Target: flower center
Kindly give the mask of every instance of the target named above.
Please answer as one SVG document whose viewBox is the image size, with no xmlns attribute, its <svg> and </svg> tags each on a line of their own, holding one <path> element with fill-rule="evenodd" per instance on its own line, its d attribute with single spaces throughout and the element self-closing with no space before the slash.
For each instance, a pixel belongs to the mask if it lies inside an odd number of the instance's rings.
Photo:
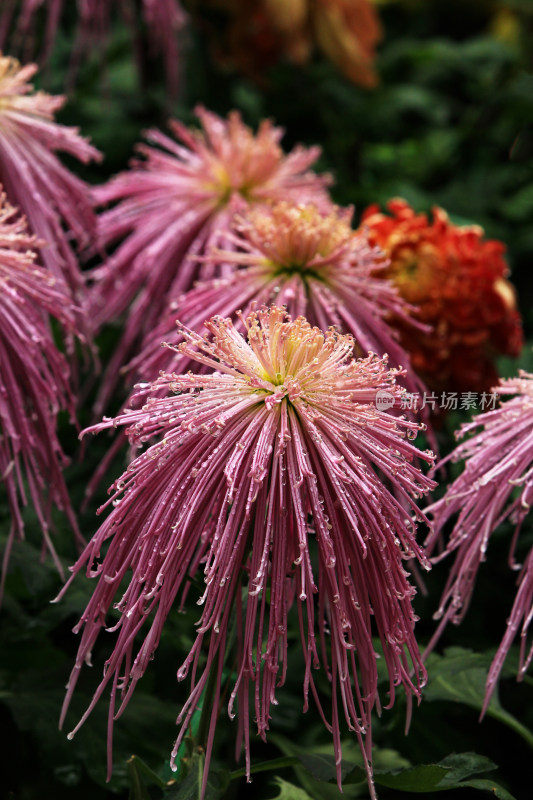
<svg viewBox="0 0 533 800">
<path fill-rule="evenodd" d="M 208 187 L 219 197 L 219 206 L 227 205 L 233 195 L 238 194 L 248 202 L 263 199 L 262 190 L 268 190 L 269 184 L 279 169 L 284 157 L 283 151 L 278 143 L 279 134 L 269 121 L 263 123 L 256 134 L 244 124 L 237 112 L 229 115 L 227 130 L 224 139 L 211 140 L 212 149 L 206 155 L 210 163 L 211 176 Z"/>
<path fill-rule="evenodd" d="M 285 397 L 292 401 L 302 394 L 314 390 L 322 378 L 321 370 L 330 358 L 332 350 L 339 346 L 333 334 L 324 332 L 310 326 L 304 318 L 300 317 L 292 321 L 285 321 L 285 310 L 273 307 L 268 315 L 265 310 L 249 317 L 248 342 L 261 366 L 260 377 L 276 388 L 266 401 L 268 405 L 279 402 Z M 351 351 L 352 342 L 350 337 L 339 337 L 347 340 L 341 348 Z M 267 330 L 265 324 L 268 320 L 269 326 Z"/>
<path fill-rule="evenodd" d="M 322 214 L 314 205 L 296 205 L 280 202 L 267 211 L 252 210 L 240 226 L 240 231 L 253 247 L 265 256 L 264 265 L 273 278 L 299 275 L 304 281 L 311 278 L 323 281 L 327 280 L 328 272 L 340 254 L 350 247 L 354 234 L 350 226 L 351 210 L 341 211 L 334 209 L 327 215 Z"/>
<path fill-rule="evenodd" d="M 30 88 L 27 83 L 27 79 L 35 70 L 29 67 L 23 69 L 17 59 L 9 56 L 3 56 L 0 51 L 0 111 L 11 108 L 18 97 L 23 94 L 27 94 Z"/>
</svg>

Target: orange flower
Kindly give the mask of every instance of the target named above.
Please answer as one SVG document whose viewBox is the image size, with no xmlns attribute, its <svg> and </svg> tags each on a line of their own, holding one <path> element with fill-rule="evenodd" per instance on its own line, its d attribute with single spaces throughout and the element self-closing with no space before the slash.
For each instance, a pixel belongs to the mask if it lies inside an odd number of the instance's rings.
<svg viewBox="0 0 533 800">
<path fill-rule="evenodd" d="M 215 23 L 209 31 L 213 39 L 216 55 L 221 61 L 229 62 L 239 70 L 260 79 L 265 68 L 284 57 L 294 63 L 302 64 L 307 62 L 315 45 L 350 81 L 369 88 L 378 84 L 374 66 L 374 50 L 382 35 L 381 25 L 373 3 L 369 0 L 255 0 L 204 0 L 198 4 L 200 25 L 207 27 L 205 10 L 210 7 L 216 12 Z"/>
<path fill-rule="evenodd" d="M 393 280 L 404 299 L 415 307 L 414 317 L 432 327 L 432 331 L 424 335 L 414 334 L 399 320 L 395 323 L 400 333 L 402 345 L 411 355 L 413 366 L 432 391 L 487 391 L 498 381 L 493 359 L 498 353 L 518 357 L 523 341 L 520 316 L 516 308 L 515 290 L 506 278 L 509 272 L 504 258 L 505 246 L 500 241 L 484 239 L 483 229 L 476 225 L 459 227 L 451 224 L 445 211 L 437 207 L 433 209 L 433 221 L 429 221 L 426 214 L 417 214 L 403 199 L 395 199 L 387 203 L 391 216 L 382 213 L 377 206 L 369 206 L 363 214 L 362 223 L 372 243 L 381 247 L 391 261 L 389 267 L 380 274 Z"/>
<path fill-rule="evenodd" d="M 346 77 L 356 84 L 370 88 L 374 87 L 378 82 L 373 63 L 375 47 L 382 35 L 379 19 L 372 3 L 366 0 L 316 0 L 311 5 L 312 22 L 315 39 L 319 47 Z"/>
</svg>

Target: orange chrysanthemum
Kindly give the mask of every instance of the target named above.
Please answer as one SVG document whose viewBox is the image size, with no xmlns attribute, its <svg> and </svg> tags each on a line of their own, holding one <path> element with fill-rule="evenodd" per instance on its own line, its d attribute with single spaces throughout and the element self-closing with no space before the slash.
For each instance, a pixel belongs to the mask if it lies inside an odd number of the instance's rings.
<svg viewBox="0 0 533 800">
<path fill-rule="evenodd" d="M 410 353 L 413 367 L 433 391 L 452 390 L 488 391 L 498 380 L 493 358 L 499 354 L 518 356 L 523 342 L 520 314 L 517 310 L 515 291 L 507 279 L 508 269 L 504 257 L 505 245 L 497 240 L 484 239 L 483 228 L 473 225 L 460 227 L 452 224 L 444 210 L 437 207 L 433 209 L 433 220 L 429 221 L 426 214 L 417 214 L 404 199 L 393 199 L 388 204 L 390 215 L 383 213 L 374 205 L 367 208 L 362 217 L 362 224 L 372 244 L 381 246 L 390 260 L 390 266 L 381 274 L 393 280 L 406 302 L 417 308 L 416 316 L 422 322 L 432 326 L 432 333 L 414 335 L 399 319 L 397 323 L 403 347 Z"/>
<path fill-rule="evenodd" d="M 228 61 L 238 69 L 260 79 L 265 68 L 284 57 L 296 64 L 306 64 L 315 46 L 349 79 L 359 85 L 371 88 L 377 84 L 374 62 L 375 49 L 382 36 L 382 30 L 376 10 L 370 0 L 260 0 L 252 4 L 247 0 L 203 0 L 199 5 L 199 21 L 205 28 L 205 7 L 212 7 L 217 12 L 216 21 L 211 32 L 217 57 L 224 61 Z"/>
</svg>

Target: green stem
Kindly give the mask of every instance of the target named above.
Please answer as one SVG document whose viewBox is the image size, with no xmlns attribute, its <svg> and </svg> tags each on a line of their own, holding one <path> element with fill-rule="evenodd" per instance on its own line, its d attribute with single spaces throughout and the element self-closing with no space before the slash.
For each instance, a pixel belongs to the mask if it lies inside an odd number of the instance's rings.
<svg viewBox="0 0 533 800">
<path fill-rule="evenodd" d="M 202 800 L 201 791 L 203 781 L 204 759 L 202 754 L 198 759 L 198 775 L 197 779 L 198 783 L 197 782 L 198 788 L 198 800 Z"/>
</svg>

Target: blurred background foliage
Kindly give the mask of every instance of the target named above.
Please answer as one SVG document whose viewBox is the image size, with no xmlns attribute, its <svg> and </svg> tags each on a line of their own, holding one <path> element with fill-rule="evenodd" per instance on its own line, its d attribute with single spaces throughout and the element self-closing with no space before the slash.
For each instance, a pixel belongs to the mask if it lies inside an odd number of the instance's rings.
<svg viewBox="0 0 533 800">
<path fill-rule="evenodd" d="M 220 25 L 220 12 L 209 3 L 190 3 L 191 23 L 182 34 L 181 92 L 177 100 L 168 100 L 161 64 L 137 41 L 141 61 L 135 65 L 130 32 L 117 20 L 106 49 L 96 52 L 72 75 L 71 49 L 75 30 L 74 3 L 64 16 L 51 61 L 39 77 L 39 85 L 56 94 L 68 90 L 69 100 L 59 120 L 79 127 L 106 156 L 101 165 L 73 169 L 95 184 L 126 168 L 144 128 L 164 125 L 170 115 L 192 124 L 197 102 L 223 115 L 237 107 L 251 126 L 268 116 L 286 129 L 285 146 L 320 143 L 323 152 L 318 168 L 334 175 L 333 197 L 340 205 L 355 204 L 357 220 L 366 205 L 402 195 L 420 212 L 440 204 L 455 222 L 481 224 L 489 237 L 504 240 L 529 343 L 533 331 L 533 281 L 529 278 L 533 239 L 533 4 L 528 0 L 382 0 L 376 3 L 384 31 L 375 66 L 380 82 L 371 90 L 352 84 L 319 52 L 301 67 L 281 58 L 253 78 L 242 74 L 220 55 L 220 43 L 212 40 Z M 57 728 L 59 709 L 78 641 L 69 633 L 84 607 L 90 588 L 79 580 L 60 604 L 49 604 L 61 586 L 52 564 L 42 562 L 31 536 L 32 514 L 26 511 L 28 542 L 15 544 L 0 619 L 0 721 L 3 743 L 0 796 L 13 800 L 129 798 L 197 798 L 198 757 L 188 758 L 181 774 L 173 777 L 166 763 L 176 731 L 175 720 L 187 688 L 175 681 L 175 673 L 190 645 L 196 609 L 169 617 L 156 660 L 115 729 L 113 780 L 106 784 L 106 706 L 103 702 L 71 743 Z M 470 612 L 461 628 L 447 631 L 438 653 L 429 661 L 430 680 L 423 704 L 414 710 L 409 737 L 404 736 L 405 701 L 400 700 L 375 723 L 376 769 L 379 795 L 384 798 L 439 791 L 442 797 L 476 797 L 486 790 L 499 797 L 529 798 L 533 716 L 533 680 L 516 684 L 510 662 L 501 681 L 500 697 L 483 723 L 478 724 L 485 672 L 502 634 L 514 591 L 514 576 L 506 569 L 509 530 L 498 531 L 479 579 Z M 233 754 L 234 729 L 223 710 L 217 735 L 210 796 L 298 799 L 337 797 L 330 739 L 314 709 L 302 718 L 299 642 L 294 633 L 287 684 L 281 693 L 268 744 L 254 743 L 253 760 L 281 759 L 275 772 L 259 772 L 250 787 L 240 775 Z M 74 462 L 66 473 L 75 508 L 81 508 L 87 483 L 108 446 L 104 435 L 86 442 L 82 460 L 75 433 L 64 420 L 62 436 Z M 445 578 L 446 563 L 428 575 L 417 599 L 421 642 L 428 640 L 435 625 L 431 619 Z M 346 797 L 367 797 L 355 744 L 346 742 Z M 67 725 L 73 726 L 89 700 L 94 685 L 90 672 L 82 678 Z M 57 548 L 67 566 L 76 557 L 64 519 L 57 515 Z M 82 529 L 89 538 L 97 527 L 96 509 L 105 494 L 103 488 L 80 515 Z M 437 765 L 453 753 L 473 752 L 479 756 L 426 768 L 425 773 L 396 772 L 411 765 Z M 441 437 L 444 452 L 453 444 L 452 430 L 464 417 L 456 413 L 447 419 Z M 118 333 L 110 327 L 99 340 L 102 362 L 106 360 Z M 90 423 L 91 384 L 88 379 L 86 401 L 80 415 L 80 426 Z M 533 361 L 528 343 L 519 366 L 532 369 Z M 517 363 L 501 360 L 502 373 L 515 374 Z M 93 661 L 103 664 L 105 643 L 99 643 Z M 1 529 L 9 528 L 5 509 L 0 506 Z M 328 693 L 327 679 L 318 675 L 319 688 Z M 166 789 L 167 780 L 184 778 Z M 488 759 L 500 768 L 493 774 Z"/>
</svg>

